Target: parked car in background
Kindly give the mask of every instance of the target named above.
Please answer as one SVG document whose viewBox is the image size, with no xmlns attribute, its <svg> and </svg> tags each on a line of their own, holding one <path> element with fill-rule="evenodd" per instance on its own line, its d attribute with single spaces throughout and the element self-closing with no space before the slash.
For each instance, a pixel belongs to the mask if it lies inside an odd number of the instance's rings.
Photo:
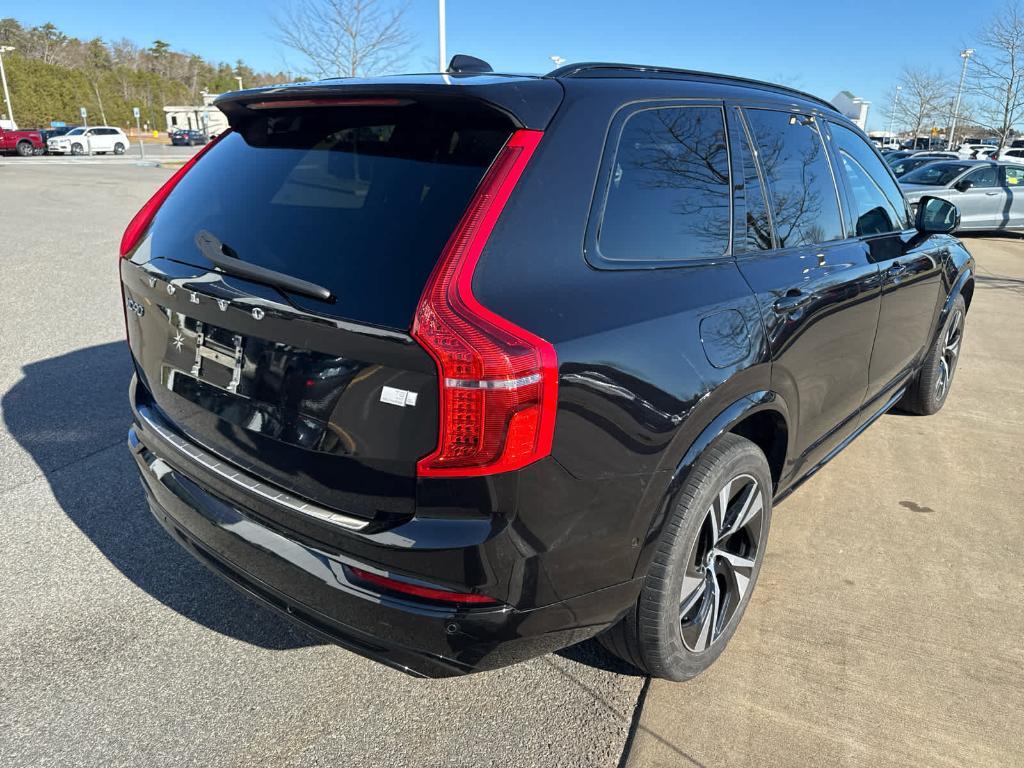
<svg viewBox="0 0 1024 768">
<path fill-rule="evenodd" d="M 1009 147 L 1011 148 L 1005 148 L 1000 151 L 993 153 L 990 159 L 995 160 L 1015 160 L 1020 161 L 1024 156 L 1024 147 L 1016 148 Z"/>
<path fill-rule="evenodd" d="M 190 146 L 205 145 L 209 140 L 206 134 L 201 131 L 195 130 L 180 130 L 170 135 L 172 145 L 177 146 Z"/>
<path fill-rule="evenodd" d="M 889 152 L 884 155 L 885 162 L 891 166 L 893 162 L 912 156 L 917 154 L 917 150 L 898 150 L 896 151 Z"/>
<path fill-rule="evenodd" d="M 754 588 L 768 541 L 772 507 L 894 405 L 924 415 L 941 409 L 951 384 L 973 285 L 973 258 L 954 237 L 956 207 L 941 199 L 926 200 L 912 223 L 900 187 L 862 131 L 825 101 L 783 86 L 712 74 L 614 64 L 568 65 L 542 77 L 492 75 L 486 63 L 470 59 L 474 74 L 351 79 L 234 92 L 215 101 L 232 126 L 169 180 L 131 221 L 121 241 L 119 268 L 133 371 L 129 444 L 155 517 L 189 552 L 249 595 L 355 651 L 419 676 L 453 676 L 513 663 L 603 634 L 606 647 L 649 675 L 684 681 L 712 665 L 736 630 Z M 146 565 L 154 574 L 169 564 L 157 552 Z"/>
<path fill-rule="evenodd" d="M 925 196 L 942 198 L 956 205 L 960 212 L 960 224 L 956 231 L 1024 230 L 1024 164 L 1010 164 L 977 160 L 954 161 L 942 161 L 929 163 L 901 177 L 899 181 L 912 211 L 916 209 L 918 201 Z"/>
<path fill-rule="evenodd" d="M 915 151 L 910 157 L 924 157 L 938 159 L 961 159 L 958 153 L 953 151 L 935 150 L 924 150 L 922 151 Z"/>
<path fill-rule="evenodd" d="M 994 148 L 987 144 L 976 142 L 965 142 L 960 144 L 957 150 L 957 155 L 963 159 L 976 159 L 980 150 L 993 150 Z"/>
<path fill-rule="evenodd" d="M 111 153 L 119 155 L 125 153 L 131 144 L 126 135 L 120 128 L 109 126 L 74 127 L 64 135 L 50 138 L 47 143 L 47 150 L 52 154 L 70 154 L 74 155 Z"/>
<path fill-rule="evenodd" d="M 942 158 L 936 158 L 927 156 L 913 155 L 889 163 L 894 175 L 899 178 L 916 169 L 929 163 L 937 162 Z"/>
<path fill-rule="evenodd" d="M 0 154 L 16 154 L 23 157 L 31 156 L 37 152 L 42 151 L 45 145 L 39 130 L 11 130 L 0 127 Z"/>
</svg>

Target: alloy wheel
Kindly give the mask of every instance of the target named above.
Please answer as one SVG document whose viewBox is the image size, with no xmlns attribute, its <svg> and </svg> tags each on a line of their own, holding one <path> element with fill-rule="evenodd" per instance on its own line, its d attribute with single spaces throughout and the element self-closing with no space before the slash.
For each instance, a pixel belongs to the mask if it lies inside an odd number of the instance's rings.
<svg viewBox="0 0 1024 768">
<path fill-rule="evenodd" d="M 947 393 L 949 388 L 957 365 L 963 329 L 963 312 L 958 309 L 954 315 L 946 331 L 939 363 L 939 372 L 935 385 L 935 395 L 937 400 L 941 401 Z"/>
<path fill-rule="evenodd" d="M 728 481 L 707 510 L 686 563 L 680 598 L 680 624 L 683 643 L 688 650 L 698 653 L 709 649 L 729 626 L 750 586 L 762 549 L 764 491 L 753 476 L 742 474 Z"/>
</svg>

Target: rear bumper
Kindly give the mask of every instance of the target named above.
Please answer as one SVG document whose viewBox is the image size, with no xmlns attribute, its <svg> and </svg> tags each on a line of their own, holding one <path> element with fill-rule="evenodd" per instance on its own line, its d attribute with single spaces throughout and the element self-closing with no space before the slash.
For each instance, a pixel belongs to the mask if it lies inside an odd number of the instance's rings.
<svg viewBox="0 0 1024 768">
<path fill-rule="evenodd" d="M 209 568 L 247 594 L 325 638 L 362 655 L 414 675 L 444 677 L 491 669 L 541 655 L 589 638 L 617 620 L 635 599 L 640 584 L 627 582 L 542 607 L 527 609 L 505 605 L 469 608 L 429 603 L 372 592 L 350 576 L 345 566 L 368 567 L 365 560 L 340 549 L 326 550 L 320 543 L 308 541 L 204 487 L 180 460 L 139 420 L 129 432 L 129 445 L 138 465 L 152 512 L 172 537 Z M 380 547 L 373 553 L 371 570 L 380 572 L 388 560 L 388 547 Z M 509 552 L 508 569 L 515 570 L 515 552 Z"/>
</svg>

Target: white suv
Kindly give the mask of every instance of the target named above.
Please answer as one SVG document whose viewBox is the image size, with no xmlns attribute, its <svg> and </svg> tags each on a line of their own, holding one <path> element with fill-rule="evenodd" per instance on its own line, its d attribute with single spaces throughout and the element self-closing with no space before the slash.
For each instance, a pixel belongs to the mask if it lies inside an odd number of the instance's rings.
<svg viewBox="0 0 1024 768">
<path fill-rule="evenodd" d="M 120 155 L 125 153 L 130 145 L 128 138 L 120 128 L 107 126 L 95 126 L 74 128 L 66 134 L 50 138 L 47 144 L 48 153 L 55 154 L 69 153 L 73 155 L 91 154 L 102 154 L 110 152 Z"/>
</svg>

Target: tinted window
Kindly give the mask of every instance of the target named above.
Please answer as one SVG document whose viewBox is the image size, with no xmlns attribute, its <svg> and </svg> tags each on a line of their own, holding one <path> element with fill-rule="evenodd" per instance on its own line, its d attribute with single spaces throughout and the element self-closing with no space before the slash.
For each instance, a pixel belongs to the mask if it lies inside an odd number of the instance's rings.
<svg viewBox="0 0 1024 768">
<path fill-rule="evenodd" d="M 745 112 L 758 151 L 761 167 L 768 185 L 773 222 L 780 248 L 821 243 L 844 238 L 837 194 L 823 144 L 812 119 L 802 115 L 754 109 Z"/>
<path fill-rule="evenodd" d="M 209 230 L 242 260 L 324 285 L 338 296 L 334 307 L 311 301 L 314 308 L 357 320 L 393 327 L 408 327 L 423 286 L 481 178 L 512 130 L 504 118 L 481 108 L 442 112 L 411 104 L 402 107 L 278 110 L 253 115 L 248 123 L 221 139 L 181 181 L 155 217 L 151 243 L 152 254 L 206 265 L 194 239 L 199 229 Z"/>
<path fill-rule="evenodd" d="M 921 185 L 944 186 L 971 167 L 967 164 L 957 163 L 933 162 L 923 166 L 901 177 L 900 183 Z"/>
<path fill-rule="evenodd" d="M 683 107 L 642 110 L 631 115 L 624 125 L 616 153 L 598 238 L 598 247 L 602 257 L 611 260 L 636 261 L 670 261 L 719 257 L 728 250 L 730 209 L 729 167 L 723 115 L 719 107 Z"/>
<path fill-rule="evenodd" d="M 743 173 L 743 180 L 745 207 L 743 234 L 740 249 L 748 251 L 764 250 L 773 248 L 771 225 L 762 185 L 745 130 L 741 127 L 739 134 L 739 150 Z"/>
<path fill-rule="evenodd" d="M 881 160 L 860 136 L 843 126 L 833 124 L 831 130 L 834 147 L 840 158 L 847 181 L 854 198 L 855 209 L 853 213 L 856 235 L 861 236 L 901 230 L 906 227 L 906 208 L 902 193 Z"/>
<path fill-rule="evenodd" d="M 978 188 L 987 188 L 999 186 L 998 173 L 998 169 L 994 166 L 985 166 L 974 171 L 965 176 L 964 180 L 971 182 L 973 187 Z"/>
</svg>

